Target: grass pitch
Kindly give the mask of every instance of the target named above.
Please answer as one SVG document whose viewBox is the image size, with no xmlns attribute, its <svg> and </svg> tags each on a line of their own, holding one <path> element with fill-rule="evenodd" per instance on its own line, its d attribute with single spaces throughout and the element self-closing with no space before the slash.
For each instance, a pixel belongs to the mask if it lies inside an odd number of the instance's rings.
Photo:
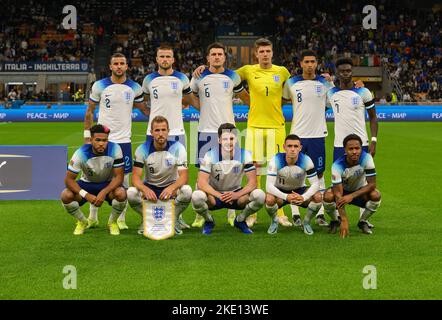
<svg viewBox="0 0 442 320">
<path fill-rule="evenodd" d="M 442 226 L 440 201 L 442 174 L 437 162 L 442 156 L 442 123 L 381 123 L 376 161 L 378 186 L 383 196 L 381 207 L 371 220 L 375 225 L 374 234 L 369 236 L 360 233 L 357 227 L 358 208 L 350 208 L 350 238 L 344 239 L 327 234 L 326 229 L 314 226 L 315 233 L 311 238 L 304 235 L 300 229 L 280 227 L 278 235 L 267 235 L 269 219 L 263 208 L 259 213 L 254 235 L 244 235 L 227 224 L 225 209 L 214 214 L 217 224 L 211 236 L 203 236 L 200 229 L 187 230 L 182 236 L 165 241 L 150 241 L 136 234 L 139 218 L 133 210 L 128 210 L 127 221 L 130 228 L 117 237 L 111 237 L 105 227 L 110 209 L 106 203 L 99 211 L 100 228 L 86 231 L 83 236 L 73 236 L 74 220 L 63 209 L 59 201 L 0 201 L 0 299 L 438 299 L 442 298 L 442 283 L 440 239 Z M 82 142 L 83 123 L 2 123 L 0 127 L 0 144 L 15 145 L 65 144 L 69 146 L 69 157 Z M 63 268 L 67 265 L 74 265 L 77 271 L 77 290 L 63 289 Z M 363 289 L 363 268 L 367 265 L 374 265 L 377 271 L 377 290 Z M 144 141 L 146 124 L 137 122 L 133 126 L 133 150 Z M 330 184 L 330 169 L 332 157 L 332 134 L 327 140 L 327 163 L 326 182 Z M 194 214 L 189 206 L 183 216 L 188 223 L 193 222 Z M 196 170 L 191 165 L 190 186 L 195 186 Z M 82 210 L 86 215 L 89 207 L 85 205 Z"/>
</svg>

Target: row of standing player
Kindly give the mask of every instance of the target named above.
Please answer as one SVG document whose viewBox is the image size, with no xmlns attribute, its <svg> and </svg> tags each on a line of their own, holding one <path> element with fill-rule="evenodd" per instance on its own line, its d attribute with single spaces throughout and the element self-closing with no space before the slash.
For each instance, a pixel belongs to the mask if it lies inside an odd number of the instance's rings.
<svg viewBox="0 0 442 320">
<path fill-rule="evenodd" d="M 267 153 L 267 157 L 272 156 L 283 143 L 285 135 L 285 124 L 281 108 L 281 96 L 292 100 L 294 109 L 291 132 L 298 133 L 302 140 L 305 152 L 311 155 L 320 174 L 321 190 L 325 187 L 322 176 L 325 160 L 324 138 L 327 134 L 325 123 L 325 113 L 326 95 L 344 95 L 345 100 L 350 100 L 354 111 L 349 117 L 357 117 L 358 121 L 352 122 L 345 118 L 345 112 L 341 111 L 342 117 L 336 115 L 347 106 L 345 102 L 332 104 L 336 119 L 335 132 L 342 133 L 355 132 L 362 136 L 364 148 L 368 143 L 365 127 L 365 109 L 357 108 L 366 106 L 371 94 L 365 88 L 355 89 L 351 80 L 351 63 L 342 64 L 343 68 L 350 66 L 350 70 L 340 81 L 339 89 L 328 90 L 330 86 L 324 78 L 315 74 L 316 66 L 316 55 L 312 52 L 306 51 L 302 55 L 303 76 L 288 79 L 289 74 L 286 68 L 272 65 L 272 44 L 267 40 L 261 39 L 256 42 L 256 54 L 259 64 L 240 68 L 236 72 L 224 69 L 225 49 L 220 43 L 209 46 L 207 56 L 210 68 L 202 73 L 202 77 L 193 77 L 191 85 L 184 75 L 172 69 L 173 59 L 173 50 L 169 47 L 160 47 L 157 52 L 158 72 L 148 75 L 144 81 L 143 88 L 125 77 L 126 63 L 124 56 L 114 55 L 111 62 L 112 77 L 101 80 L 94 84 L 86 117 L 85 129 L 90 128 L 96 103 L 100 103 L 99 122 L 119 130 L 110 139 L 121 144 L 126 153 L 125 162 L 129 173 L 131 152 L 127 152 L 129 145 L 123 144 L 130 142 L 131 101 L 146 114 L 150 111 L 141 103 L 143 91 L 151 100 L 151 119 L 157 114 L 164 114 L 171 122 L 171 138 L 184 140 L 184 129 L 180 112 L 182 103 L 189 103 L 202 110 L 199 126 L 199 135 L 216 135 L 217 125 L 224 122 L 233 122 L 232 93 L 240 95 L 241 99 L 250 105 L 246 148 L 251 150 L 257 167 L 264 162 L 260 154 Z M 369 113 L 373 138 L 377 133 L 377 128 L 374 106 Z M 335 146 L 335 156 L 342 151 L 342 144 L 336 133 Z M 241 85 L 242 80 L 248 81 L 251 99 Z M 284 225 L 290 224 L 284 215 L 279 214 L 278 221 Z M 265 137 L 264 143 L 253 138 L 255 135 Z M 375 141 L 371 141 L 370 152 L 374 155 Z M 120 217 L 121 225 L 124 229 L 124 213 Z M 92 222 L 97 219 L 92 212 L 91 217 Z M 360 125 L 361 113 L 364 124 Z M 342 67 L 338 64 L 338 75 Z M 319 214 L 320 221 L 324 214 Z M 300 216 L 294 212 L 294 217 Z"/>
</svg>

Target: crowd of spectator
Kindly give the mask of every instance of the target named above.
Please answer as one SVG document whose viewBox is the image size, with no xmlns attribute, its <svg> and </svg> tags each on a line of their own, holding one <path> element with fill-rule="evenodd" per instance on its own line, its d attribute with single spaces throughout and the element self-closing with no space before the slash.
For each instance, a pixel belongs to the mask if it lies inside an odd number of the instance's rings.
<svg viewBox="0 0 442 320">
<path fill-rule="evenodd" d="M 382 0 L 372 3 L 377 10 L 377 29 L 364 29 L 361 24 L 365 16 L 363 9 L 366 3 L 350 1 L 324 0 L 299 1 L 280 1 L 281 6 L 275 14 L 276 30 L 276 42 L 281 63 L 289 68 L 293 74 L 298 74 L 300 70 L 297 53 L 306 48 L 314 50 L 320 55 L 320 71 L 333 73 L 334 69 L 333 61 L 339 56 L 345 56 L 352 57 L 355 64 L 373 66 L 384 64 L 388 69 L 392 78 L 398 82 L 403 91 L 403 99 L 411 101 L 430 99 L 442 99 L 442 25 L 442 12 L 428 8 L 408 8 L 406 1 L 388 1 Z"/>
<path fill-rule="evenodd" d="M 410 0 L 377 0 L 371 3 L 377 10 L 377 29 L 364 29 L 361 24 L 365 16 L 362 9 L 367 4 L 361 1 L 339 0 L 283 0 L 263 2 L 256 0 L 231 1 L 197 0 L 192 2 L 184 0 L 153 0 L 149 2 L 138 0 L 117 1 L 110 3 L 98 0 L 92 0 L 87 2 L 71 1 L 81 13 L 78 28 L 75 32 L 64 30 L 60 22 L 61 5 L 49 5 L 49 0 L 39 1 L 30 1 L 30 6 L 11 5 L 9 11 L 0 11 L 0 61 L 27 61 L 32 60 L 55 61 L 92 60 L 96 44 L 102 43 L 104 35 L 108 35 L 110 51 L 124 53 L 129 59 L 131 77 L 140 83 L 146 74 L 156 70 L 155 51 L 160 44 L 168 43 L 175 47 L 175 68 L 190 77 L 192 70 L 205 62 L 205 46 L 212 41 L 220 28 L 227 27 L 238 31 L 242 29 L 253 28 L 261 34 L 270 36 L 275 44 L 275 63 L 286 66 L 293 74 L 300 74 L 298 53 L 306 48 L 315 50 L 320 57 L 319 72 L 334 73 L 334 62 L 338 56 L 350 56 L 356 65 L 386 67 L 391 77 L 402 89 L 399 99 L 412 101 L 428 99 L 442 99 L 442 42 L 441 11 L 414 7 L 410 4 Z M 50 31 L 63 37 L 62 41 L 50 40 L 36 42 L 32 39 L 42 39 Z M 95 33 L 84 32 L 83 26 L 93 22 Z M 236 58 L 229 52 L 229 62 Z M 12 0 L 5 1 L 13 5 Z"/>
<path fill-rule="evenodd" d="M 6 0 L 1 2 L 4 10 L 0 10 L 0 61 L 16 62 L 25 61 L 48 61 L 65 62 L 82 60 L 92 64 L 95 45 L 95 38 L 92 21 L 93 17 L 87 14 L 78 15 L 77 30 L 64 30 L 62 23 L 64 17 L 62 13 L 63 5 L 56 2 L 30 0 L 24 5 L 17 5 L 16 1 Z M 80 12 L 87 13 L 88 7 L 88 2 L 71 1 Z M 85 33 L 86 26 L 92 28 Z"/>
</svg>

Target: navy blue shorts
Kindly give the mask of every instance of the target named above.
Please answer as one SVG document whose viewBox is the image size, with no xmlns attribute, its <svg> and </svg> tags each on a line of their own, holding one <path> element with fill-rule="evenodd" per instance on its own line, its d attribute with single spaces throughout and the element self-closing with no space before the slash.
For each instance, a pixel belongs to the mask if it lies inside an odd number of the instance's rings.
<svg viewBox="0 0 442 320">
<path fill-rule="evenodd" d="M 317 171 L 318 175 L 323 173 L 325 170 L 326 153 L 325 148 L 325 138 L 302 138 L 301 140 L 302 148 L 302 152 L 308 155 L 312 160 Z"/>
<path fill-rule="evenodd" d="M 132 148 L 131 143 L 119 143 L 120 148 L 121 147 L 123 155 L 124 166 L 124 170 L 125 174 L 131 173 L 132 171 Z"/>
<path fill-rule="evenodd" d="M 294 191 L 295 192 L 298 194 L 303 195 L 307 189 L 307 187 L 302 187 L 295 190 L 291 190 L 293 191 L 288 192 L 284 190 L 279 190 L 285 193 L 290 193 Z M 278 208 L 281 208 L 290 203 L 285 200 L 283 200 L 283 204 Z M 301 207 L 305 207 L 307 206 L 301 205 Z"/>
<path fill-rule="evenodd" d="M 223 202 L 220 199 L 216 198 L 215 199 L 216 202 L 214 207 L 208 209 L 211 211 L 222 209 L 224 208 L 229 209 L 240 210 L 244 209 L 244 207 L 240 207 L 238 204 L 237 200 L 233 201 L 231 204 Z M 241 190 L 242 188 L 235 190 L 234 192 Z M 222 191 L 221 193 L 223 193 Z"/>
<path fill-rule="evenodd" d="M 218 134 L 216 133 L 212 133 L 198 132 L 198 139 L 196 163 L 196 167 L 199 168 L 200 164 L 204 157 L 207 152 L 211 150 L 215 150 L 220 147 L 219 146 L 218 139 Z"/>
<path fill-rule="evenodd" d="M 89 193 L 96 196 L 105 188 L 109 185 L 110 181 L 101 183 L 98 183 L 86 182 L 82 180 L 77 180 L 78 185 L 83 189 Z M 105 201 L 107 201 L 109 205 L 112 205 L 112 201 L 107 194 Z M 80 206 L 84 205 L 87 201 L 86 199 L 82 198 L 82 199 L 79 203 Z"/>
<path fill-rule="evenodd" d="M 353 199 L 353 201 L 349 203 L 356 206 L 357 206 L 361 208 L 365 208 L 366 204 L 369 201 L 364 196 L 360 196 L 358 197 Z M 344 190 L 343 193 L 344 196 L 350 194 L 354 192 L 355 191 L 348 191 Z"/>
<path fill-rule="evenodd" d="M 186 149 L 187 150 L 186 140 L 186 136 L 184 135 L 169 135 L 168 137 L 168 141 L 175 142 L 180 142 Z M 146 135 L 146 141 L 153 141 L 153 139 L 151 135 Z"/>
<path fill-rule="evenodd" d="M 345 155 L 345 149 L 342 147 L 334 147 L 334 149 L 333 162 L 334 162 L 340 158 Z M 369 147 L 368 146 L 364 146 L 363 145 L 362 150 L 368 153 L 369 149 Z"/>
<path fill-rule="evenodd" d="M 168 187 L 169 186 L 162 187 L 154 186 L 149 184 L 145 182 L 144 181 L 144 185 L 151 189 L 156 195 L 159 200 L 160 195 L 163 191 L 164 189 Z"/>
</svg>

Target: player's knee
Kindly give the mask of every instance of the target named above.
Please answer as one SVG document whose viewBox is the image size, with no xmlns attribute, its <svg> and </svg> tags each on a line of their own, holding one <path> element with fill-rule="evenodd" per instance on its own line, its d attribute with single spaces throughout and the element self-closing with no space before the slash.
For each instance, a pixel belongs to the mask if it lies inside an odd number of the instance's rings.
<svg viewBox="0 0 442 320">
<path fill-rule="evenodd" d="M 141 202 L 141 197 L 140 197 L 138 189 L 137 189 L 134 187 L 130 187 L 127 191 L 127 197 L 130 204 L 139 203 Z"/>
<path fill-rule="evenodd" d="M 66 188 L 66 189 L 63 190 L 60 196 L 62 202 L 66 204 L 67 204 L 73 201 L 75 196 L 73 192 Z"/>
<path fill-rule="evenodd" d="M 179 201 L 186 202 L 190 202 L 191 200 L 192 194 L 192 190 L 190 186 L 188 185 L 183 185 L 178 191 L 178 195 Z"/>
<path fill-rule="evenodd" d="M 312 202 L 318 203 L 322 203 L 322 194 L 320 192 L 316 192 L 313 196 L 312 198 Z"/>
<path fill-rule="evenodd" d="M 252 191 L 250 195 L 250 201 L 254 201 L 255 202 L 259 205 L 261 206 L 265 204 L 264 203 L 266 198 L 266 196 L 263 190 L 259 189 L 256 189 Z"/>
<path fill-rule="evenodd" d="M 369 198 L 371 201 L 375 201 L 377 202 L 381 200 L 381 195 L 379 191 L 375 189 L 376 190 L 374 190 L 369 194 Z"/>
<path fill-rule="evenodd" d="M 119 187 L 114 190 L 114 197 L 117 201 L 122 202 L 126 200 L 127 198 L 126 192 L 124 188 L 120 187 Z"/>
<path fill-rule="evenodd" d="M 191 199 L 193 206 L 199 207 L 203 205 L 207 200 L 207 196 L 204 192 L 200 190 L 197 190 L 192 194 Z"/>
<path fill-rule="evenodd" d="M 276 197 L 270 194 L 267 194 L 265 200 L 265 204 L 270 207 L 274 206 L 276 203 Z"/>
<path fill-rule="evenodd" d="M 331 189 L 327 189 L 323 196 L 323 201 L 325 202 L 329 202 L 329 203 L 334 201 L 334 195 Z"/>
</svg>

